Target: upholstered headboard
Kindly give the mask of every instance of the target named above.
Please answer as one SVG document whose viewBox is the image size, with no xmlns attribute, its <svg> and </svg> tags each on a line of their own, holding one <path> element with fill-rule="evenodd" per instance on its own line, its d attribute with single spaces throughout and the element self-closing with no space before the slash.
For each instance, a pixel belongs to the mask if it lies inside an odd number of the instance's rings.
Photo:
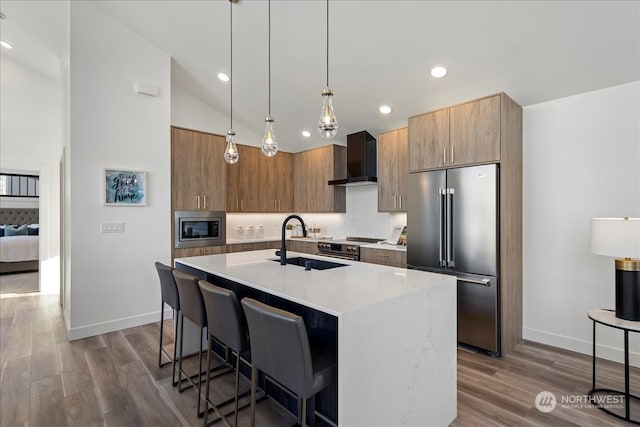
<svg viewBox="0 0 640 427">
<path fill-rule="evenodd" d="M 39 224 L 39 209 L 35 208 L 0 208 L 0 224 Z"/>
</svg>

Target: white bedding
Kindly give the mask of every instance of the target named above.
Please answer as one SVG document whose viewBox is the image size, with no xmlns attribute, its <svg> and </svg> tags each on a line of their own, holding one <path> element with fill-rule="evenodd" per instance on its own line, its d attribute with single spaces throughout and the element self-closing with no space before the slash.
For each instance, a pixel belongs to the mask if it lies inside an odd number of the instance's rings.
<svg viewBox="0 0 640 427">
<path fill-rule="evenodd" d="M 13 262 L 37 260 L 39 259 L 39 236 L 27 235 L 19 235 L 17 236 L 6 236 L 0 237 L 0 262 Z"/>
</svg>

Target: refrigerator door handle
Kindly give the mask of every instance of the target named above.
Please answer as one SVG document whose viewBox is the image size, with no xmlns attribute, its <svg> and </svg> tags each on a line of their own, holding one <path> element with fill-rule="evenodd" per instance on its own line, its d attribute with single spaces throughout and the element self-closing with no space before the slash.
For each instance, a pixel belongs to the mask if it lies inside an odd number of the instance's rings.
<svg viewBox="0 0 640 427">
<path fill-rule="evenodd" d="M 455 262 L 453 254 L 452 220 L 453 216 L 453 196 L 456 191 L 452 188 L 446 188 L 446 206 L 447 216 L 446 218 L 447 222 L 446 229 L 446 266 L 449 268 L 455 268 Z"/>
<path fill-rule="evenodd" d="M 444 210 L 446 207 L 446 199 L 445 201 L 446 193 L 446 188 L 440 188 L 439 191 L 439 265 L 442 267 L 446 267 L 446 261 L 444 258 L 444 254 L 445 250 L 444 245 L 443 226 L 444 228 L 444 218 L 446 215 L 446 211 Z"/>
<path fill-rule="evenodd" d="M 490 279 L 485 279 L 479 280 L 469 279 L 459 278 L 456 280 L 461 281 L 467 283 L 475 284 L 485 286 L 491 286 L 490 281 Z"/>
</svg>

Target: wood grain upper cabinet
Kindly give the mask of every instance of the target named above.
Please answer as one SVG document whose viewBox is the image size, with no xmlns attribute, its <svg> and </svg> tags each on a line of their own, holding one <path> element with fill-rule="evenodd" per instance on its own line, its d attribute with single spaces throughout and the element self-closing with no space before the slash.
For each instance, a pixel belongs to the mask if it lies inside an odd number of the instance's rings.
<svg viewBox="0 0 640 427">
<path fill-rule="evenodd" d="M 423 170 L 454 167 L 475 164 L 498 162 L 500 158 L 500 126 L 502 93 L 477 100 L 409 118 L 409 171 L 414 172 Z"/>
<path fill-rule="evenodd" d="M 225 140 L 222 136 L 180 128 L 172 127 L 172 156 L 171 160 L 172 168 L 172 210 L 225 210 L 226 197 L 225 192 L 225 164 L 223 156 L 225 147 Z"/>
<path fill-rule="evenodd" d="M 446 166 L 445 159 L 445 155 L 449 145 L 449 109 L 445 109 L 423 114 L 409 118 L 408 122 L 409 132 L 409 169 L 411 172 L 443 167 Z"/>
<path fill-rule="evenodd" d="M 260 212 L 260 184 L 259 165 L 261 153 L 260 148 L 237 144 L 239 159 L 237 163 L 233 164 L 227 164 L 226 168 L 227 190 L 227 212 Z"/>
<path fill-rule="evenodd" d="M 284 152 L 279 152 L 273 157 L 262 156 L 259 163 L 259 169 L 260 181 L 258 190 L 259 194 L 261 211 L 268 212 L 293 212 L 293 154 Z"/>
<path fill-rule="evenodd" d="M 501 100 L 500 94 L 450 108 L 450 149 L 448 161 L 454 166 L 490 162 L 496 162 L 500 160 L 500 112 Z"/>
<path fill-rule="evenodd" d="M 346 191 L 344 187 L 328 185 L 328 181 L 336 179 L 345 178 L 346 170 L 346 147 L 334 145 L 330 145 L 294 154 L 294 212 L 346 212 Z"/>
<path fill-rule="evenodd" d="M 402 128 L 379 134 L 377 142 L 378 146 L 378 211 L 383 212 L 405 212 L 407 200 L 408 150 L 408 128 Z"/>
</svg>

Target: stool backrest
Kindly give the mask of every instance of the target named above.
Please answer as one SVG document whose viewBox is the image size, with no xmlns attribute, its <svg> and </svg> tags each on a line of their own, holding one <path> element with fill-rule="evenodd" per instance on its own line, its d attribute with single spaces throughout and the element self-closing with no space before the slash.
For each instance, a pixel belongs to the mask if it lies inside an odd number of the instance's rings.
<svg viewBox="0 0 640 427">
<path fill-rule="evenodd" d="M 166 303 L 176 310 L 180 310 L 179 297 L 175 280 L 172 272 L 173 268 L 160 262 L 156 262 L 155 266 L 158 273 L 161 287 L 161 295 L 162 301 Z"/>
<path fill-rule="evenodd" d="M 198 326 L 203 327 L 207 326 L 207 322 L 206 313 L 201 292 L 198 284 L 199 278 L 193 275 L 182 272 L 177 270 L 173 270 L 173 274 L 176 282 L 179 296 L 182 314 Z"/>
<path fill-rule="evenodd" d="M 212 284 L 200 279 L 199 284 L 203 298 L 207 316 L 207 324 L 209 333 L 214 336 L 234 351 L 240 353 L 248 349 L 248 342 L 243 313 L 235 293 L 232 291 Z"/>
<path fill-rule="evenodd" d="M 300 397 L 306 398 L 310 395 L 313 384 L 313 368 L 309 342 L 303 317 L 270 306 L 249 298 L 244 298 L 241 302 L 247 320 L 250 338 L 252 364 L 260 370 L 282 384 Z"/>
</svg>

